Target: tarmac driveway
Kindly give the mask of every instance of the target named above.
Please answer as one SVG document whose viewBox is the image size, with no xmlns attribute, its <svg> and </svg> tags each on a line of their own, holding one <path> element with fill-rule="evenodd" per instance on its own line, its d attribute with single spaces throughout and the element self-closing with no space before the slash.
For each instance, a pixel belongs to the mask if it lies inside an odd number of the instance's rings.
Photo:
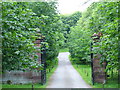
<svg viewBox="0 0 120 90">
<path fill-rule="evenodd" d="M 48 83 L 47 89 L 48 88 L 90 88 L 92 87 L 85 83 L 85 82 L 79 74 L 73 67 L 70 62 L 68 57 L 70 53 L 68 52 L 62 52 L 64 53 L 59 53 L 58 59 L 59 59 L 58 67 L 57 68 L 53 75 L 51 77 Z"/>
</svg>

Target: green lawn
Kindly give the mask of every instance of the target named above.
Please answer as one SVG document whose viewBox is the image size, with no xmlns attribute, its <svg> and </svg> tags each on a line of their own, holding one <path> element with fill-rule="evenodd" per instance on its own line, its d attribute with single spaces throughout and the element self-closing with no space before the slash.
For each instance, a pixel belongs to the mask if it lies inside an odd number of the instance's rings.
<svg viewBox="0 0 120 90">
<path fill-rule="evenodd" d="M 47 79 L 47 83 L 44 85 L 42 85 L 38 83 L 34 84 L 34 88 L 46 88 L 46 87 L 48 83 L 48 81 L 51 75 L 53 74 L 57 67 L 57 65 L 55 65 L 55 67 L 50 70 L 52 71 L 48 72 L 47 73 L 47 77 L 46 75 Z M 2 88 L 32 88 L 32 84 L 28 84 L 20 85 L 12 85 L 4 84 L 3 83 Z"/>
<path fill-rule="evenodd" d="M 92 84 L 91 75 L 91 69 L 90 65 L 79 65 L 73 64 L 73 66 L 79 73 L 86 82 L 87 83 L 93 87 L 94 88 L 103 88 L 103 84 L 97 83 L 96 82 L 93 86 Z M 118 79 L 116 75 L 112 76 L 114 77 L 109 77 L 106 84 L 105 83 L 104 88 L 118 88 Z"/>
<path fill-rule="evenodd" d="M 63 48 L 65 49 L 60 49 L 59 52 L 69 52 L 69 49 L 67 48 Z"/>
<path fill-rule="evenodd" d="M 30 84 L 18 85 L 12 85 L 4 84 L 3 83 L 2 88 L 32 88 L 32 85 Z M 45 88 L 45 85 L 38 84 L 34 84 L 34 88 Z"/>
<path fill-rule="evenodd" d="M 91 69 L 89 65 L 79 65 L 73 64 L 73 66 L 79 73 L 82 77 L 88 84 L 92 85 L 91 78 Z"/>
</svg>

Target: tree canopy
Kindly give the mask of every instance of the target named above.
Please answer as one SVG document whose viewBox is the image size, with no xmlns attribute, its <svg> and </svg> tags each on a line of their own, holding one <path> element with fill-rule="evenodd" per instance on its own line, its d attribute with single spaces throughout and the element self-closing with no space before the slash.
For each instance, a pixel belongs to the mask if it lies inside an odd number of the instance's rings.
<svg viewBox="0 0 120 90">
<path fill-rule="evenodd" d="M 46 46 L 46 54 L 47 52 L 46 58 L 49 62 L 49 60 L 54 62 L 54 60 L 57 56 L 59 51 L 59 46 L 64 38 L 62 33 L 61 32 L 62 22 L 58 19 L 60 18 L 58 14 L 57 13 L 56 6 L 56 2 L 13 2 L 3 2 L 2 5 L 2 24 L 3 22 L 2 29 L 3 48 L 2 51 L 3 62 L 2 60 L 3 71 L 6 70 L 23 70 L 26 68 L 30 69 L 31 68 L 41 67 L 41 64 L 38 64 L 37 58 L 39 57 L 36 54 L 36 49 L 42 49 L 41 47 L 35 47 L 35 40 L 41 37 L 38 37 L 38 33 L 36 32 L 40 32 L 44 37 L 45 35 L 45 42 L 43 42 Z M 41 50 L 37 51 L 41 54 Z"/>
<path fill-rule="evenodd" d="M 118 2 L 97 2 L 95 3 L 94 3 L 88 8 L 86 12 L 83 13 L 81 18 L 80 19 L 77 24 L 77 26 L 71 27 L 71 32 L 69 36 L 69 46 L 72 59 L 76 61 L 78 63 L 82 62 L 86 62 L 86 63 L 90 61 L 90 44 L 92 41 L 91 36 L 95 33 L 101 32 L 103 33 L 103 37 L 101 37 L 101 42 L 97 45 L 99 45 L 100 49 L 96 51 L 94 49 L 94 53 L 96 52 L 102 54 L 101 60 L 101 62 L 106 61 L 107 61 L 107 69 L 118 68 L 118 35 L 119 37 L 118 28 Z M 94 45 L 93 47 L 95 47 Z"/>
</svg>

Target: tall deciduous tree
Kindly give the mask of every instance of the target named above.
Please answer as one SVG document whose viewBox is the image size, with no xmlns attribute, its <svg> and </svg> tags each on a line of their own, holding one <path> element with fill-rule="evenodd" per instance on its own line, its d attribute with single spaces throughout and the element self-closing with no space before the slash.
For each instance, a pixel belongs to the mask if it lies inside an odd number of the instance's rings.
<svg viewBox="0 0 120 90">
<path fill-rule="evenodd" d="M 118 13 L 118 6 L 119 2 L 101 2 L 97 3 L 94 3 L 88 8 L 86 12 L 82 14 L 82 18 L 78 21 L 77 26 L 73 27 L 72 26 L 71 32 L 69 38 L 69 42 L 71 53 L 71 57 L 78 62 L 83 59 L 85 62 L 90 61 L 90 58 L 86 58 L 89 56 L 90 40 L 91 40 L 90 37 L 94 33 L 102 32 L 103 33 L 103 37 L 101 37 L 101 42 L 99 44 L 100 49 L 98 51 L 94 51 L 101 54 L 102 54 L 101 61 L 101 62 L 106 61 L 107 61 L 107 69 L 119 68 L 118 67 L 118 35 L 119 37 L 118 28 L 118 18 L 119 20 Z"/>
<path fill-rule="evenodd" d="M 46 39 L 44 43 L 41 43 L 46 45 L 46 54 L 47 52 L 46 58 L 49 63 L 46 63 L 52 66 L 54 65 L 54 59 L 57 57 L 59 50 L 60 43 L 61 45 L 64 40 L 63 33 L 61 32 L 62 30 L 62 26 L 63 24 L 57 12 L 56 3 L 57 2 L 3 2 L 2 7 L 2 20 L 3 24 L 2 26 L 3 32 L 2 30 L 3 46 L 3 70 L 10 70 L 23 69 L 32 67 L 36 68 L 36 67 L 40 66 L 37 62 L 37 56 L 35 50 L 36 52 L 37 47 L 35 47 L 34 41 L 38 38 L 37 35 L 38 30 L 45 38 Z M 40 47 L 39 47 L 39 49 L 44 49 Z"/>
<path fill-rule="evenodd" d="M 3 71 L 6 70 L 12 70 L 17 69 L 22 70 L 26 68 L 36 67 L 37 63 L 37 57 L 35 53 L 36 48 L 34 46 L 34 42 L 36 38 L 36 28 L 35 26 L 39 23 L 37 22 L 42 23 L 39 19 L 39 17 L 34 17 L 32 16 L 36 14 L 34 13 L 33 13 L 31 9 L 28 8 L 28 3 L 26 2 L 3 2 L 2 5 L 2 24 L 3 22 L 2 29 L 2 45 L 3 43 L 2 52 L 2 59 L 3 59 L 2 63 L 3 67 Z M 35 58 L 32 58 L 33 57 Z"/>
<path fill-rule="evenodd" d="M 74 26 L 76 26 L 77 22 L 80 18 L 82 16 L 81 12 L 75 12 L 75 13 L 68 15 L 61 15 L 61 21 L 62 21 L 64 25 L 62 26 L 64 27 L 62 31 L 63 31 L 65 39 L 65 44 L 64 42 L 63 47 L 60 48 L 63 48 L 68 46 L 67 43 L 68 36 L 71 30 L 70 28 Z"/>
</svg>

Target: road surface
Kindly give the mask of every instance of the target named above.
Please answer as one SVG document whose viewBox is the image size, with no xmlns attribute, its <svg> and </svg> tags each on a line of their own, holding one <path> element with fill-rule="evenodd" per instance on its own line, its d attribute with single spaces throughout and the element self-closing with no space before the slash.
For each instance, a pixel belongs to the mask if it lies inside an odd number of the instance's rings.
<svg viewBox="0 0 120 90">
<path fill-rule="evenodd" d="M 58 60 L 59 58 L 58 66 L 56 70 L 49 80 L 48 83 L 47 89 L 48 88 L 92 88 L 87 84 L 86 84 L 84 80 L 83 80 L 79 74 L 73 67 L 70 62 L 68 57 L 70 53 L 68 52 L 62 52 L 64 53 L 59 53 Z"/>
</svg>

